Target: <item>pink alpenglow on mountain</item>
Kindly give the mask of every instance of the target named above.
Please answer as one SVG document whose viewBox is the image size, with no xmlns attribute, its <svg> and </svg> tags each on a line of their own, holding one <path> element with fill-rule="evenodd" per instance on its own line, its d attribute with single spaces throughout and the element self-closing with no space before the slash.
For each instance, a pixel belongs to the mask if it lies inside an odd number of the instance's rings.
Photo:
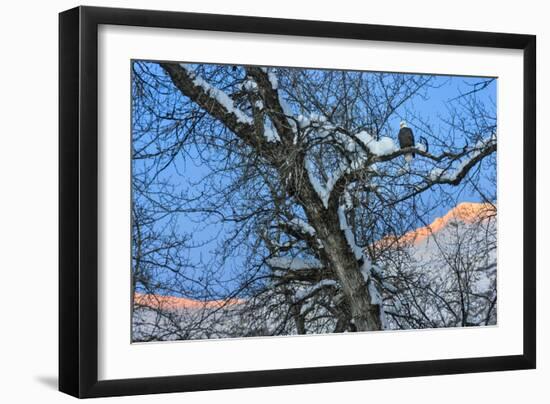
<svg viewBox="0 0 550 404">
<path fill-rule="evenodd" d="M 410 231 L 399 237 L 391 236 L 386 237 L 379 241 L 383 246 L 398 243 L 417 245 L 426 240 L 432 235 L 435 235 L 448 226 L 451 222 L 461 222 L 465 224 L 471 224 L 478 221 L 482 221 L 496 215 L 496 208 L 492 205 L 488 203 L 462 202 L 453 208 L 443 216 L 435 219 L 432 223 L 426 226 Z"/>
<path fill-rule="evenodd" d="M 414 245 L 418 245 L 448 226 L 449 223 L 459 221 L 465 224 L 470 224 L 494 216 L 496 213 L 495 207 L 488 203 L 463 202 L 459 204 L 443 216 L 434 220 L 431 224 L 406 233 L 397 239 L 393 237 L 384 238 L 380 242 L 388 241 L 402 243 L 411 243 Z M 134 297 L 134 304 L 155 309 L 173 310 L 196 309 L 215 309 L 237 305 L 246 302 L 242 299 L 212 300 L 202 301 L 189 298 L 151 294 L 143 294 L 135 292 Z"/>
<path fill-rule="evenodd" d="M 171 296 L 167 296 L 152 294 L 143 294 L 135 292 L 134 297 L 134 304 L 157 309 L 171 310 L 194 309 L 214 309 L 239 304 L 243 302 L 242 300 L 238 299 L 216 300 L 202 301 L 188 298 Z"/>
</svg>

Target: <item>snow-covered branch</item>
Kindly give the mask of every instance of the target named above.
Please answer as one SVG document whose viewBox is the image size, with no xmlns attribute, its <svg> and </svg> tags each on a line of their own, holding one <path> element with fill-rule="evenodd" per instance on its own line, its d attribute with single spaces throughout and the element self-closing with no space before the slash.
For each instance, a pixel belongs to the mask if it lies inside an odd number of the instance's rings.
<svg viewBox="0 0 550 404">
<path fill-rule="evenodd" d="M 248 76 L 252 77 L 258 88 L 258 91 L 263 101 L 264 109 L 268 115 L 278 136 L 290 142 L 294 137 L 294 133 L 292 126 L 287 117 L 290 112 L 285 108 L 278 91 L 278 83 L 275 74 L 271 72 L 261 68 L 250 66 L 245 68 Z"/>
<path fill-rule="evenodd" d="M 184 94 L 237 135 L 247 143 L 259 149 L 265 147 L 267 142 L 266 138 L 258 136 L 258 132 L 254 126 L 253 118 L 235 106 L 234 102 L 228 94 L 212 85 L 202 78 L 198 76 L 184 64 L 166 63 L 160 63 L 160 65 L 170 77 L 175 86 Z"/>
<path fill-rule="evenodd" d="M 483 159 L 496 151 L 497 147 L 496 136 L 492 135 L 486 139 L 477 142 L 475 146 L 470 148 L 465 148 L 459 152 L 445 152 L 438 154 L 433 154 L 426 151 L 423 145 L 399 149 L 389 153 L 380 155 L 373 155 L 367 158 L 362 159 L 359 164 L 355 164 L 344 172 L 333 185 L 333 193 L 328 196 L 328 201 L 336 203 L 344 191 L 346 185 L 355 181 L 364 179 L 364 174 L 368 171 L 374 171 L 375 164 L 391 161 L 408 153 L 414 152 L 419 156 L 435 163 L 444 163 L 445 168 L 435 167 L 426 178 L 424 183 L 416 187 L 414 194 L 418 194 L 437 184 L 458 185 L 466 176 L 471 169 Z M 406 194 L 394 204 L 411 196 L 410 194 Z M 458 162 L 455 167 L 454 162 Z"/>
<path fill-rule="evenodd" d="M 312 258 L 307 259 L 295 257 L 274 257 L 267 259 L 266 263 L 274 269 L 283 270 L 291 270 L 295 271 L 311 269 L 322 269 L 323 265 L 317 260 Z"/>
<path fill-rule="evenodd" d="M 467 152 L 467 158 L 461 160 L 456 167 L 451 167 L 447 169 L 436 168 L 430 172 L 430 181 L 442 184 L 447 184 L 456 185 L 465 177 L 469 170 L 485 157 L 490 154 L 496 151 L 497 145 L 496 137 L 494 135 L 489 138 L 478 142 L 475 147 Z"/>
<path fill-rule="evenodd" d="M 431 141 L 431 150 L 420 144 L 402 149 L 397 143 L 395 119 L 408 111 L 408 106 L 396 111 L 400 100 L 408 99 L 418 92 L 414 77 L 354 72 L 313 71 L 245 66 L 200 66 L 161 62 L 153 71 L 161 85 L 167 82 L 166 72 L 174 86 L 151 86 L 165 91 L 157 97 L 146 102 L 135 116 L 142 116 L 135 126 L 161 129 L 143 131 L 143 147 L 150 149 L 149 155 L 161 155 L 157 148 L 162 147 L 162 156 L 143 167 L 142 181 L 148 181 L 149 172 L 172 162 L 191 162 L 195 154 L 210 175 L 193 183 L 197 196 L 187 191 L 187 187 L 172 183 L 167 170 L 140 200 L 156 215 L 156 198 L 176 212 L 179 207 L 189 205 L 201 212 L 219 212 L 245 219 L 237 221 L 217 250 L 224 260 L 243 250 L 242 272 L 236 281 L 244 296 L 261 304 L 261 321 L 273 314 L 273 327 L 256 331 L 261 335 L 284 334 L 288 327 L 315 332 L 328 324 L 337 332 L 375 330 L 386 328 L 382 307 L 392 286 L 397 290 L 407 285 L 394 285 L 385 273 L 376 272 L 380 257 L 391 252 L 389 248 L 370 248 L 376 241 L 388 235 L 400 235 L 424 217 L 436 202 L 411 199 L 409 203 L 400 203 L 438 184 L 456 185 L 462 182 L 475 187 L 479 168 L 487 168 L 482 160 L 496 151 L 496 139 L 492 137 L 474 144 L 478 137 L 493 131 L 492 121 L 476 127 L 476 120 L 456 114 L 467 127 L 447 123 L 450 131 L 433 135 L 431 126 L 423 129 Z M 493 174 L 489 171 L 479 173 L 479 182 Z M 404 155 L 415 153 L 416 160 L 404 159 Z M 136 239 L 141 239 L 140 229 L 136 229 Z M 313 303 L 314 310 L 302 309 Z M 220 268 L 216 261 L 212 274 Z M 140 81 L 135 93 L 141 94 Z M 394 313 L 405 313 L 392 306 Z"/>
<path fill-rule="evenodd" d="M 296 292 L 295 299 L 298 301 L 304 300 L 310 297 L 322 289 L 327 288 L 333 288 L 337 286 L 337 281 L 330 279 L 323 279 L 315 284 L 301 289 Z"/>
</svg>

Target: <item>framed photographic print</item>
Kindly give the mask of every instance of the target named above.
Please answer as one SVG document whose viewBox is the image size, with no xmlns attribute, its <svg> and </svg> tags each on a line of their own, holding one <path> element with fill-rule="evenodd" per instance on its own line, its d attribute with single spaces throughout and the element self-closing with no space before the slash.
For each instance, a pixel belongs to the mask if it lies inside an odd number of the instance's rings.
<svg viewBox="0 0 550 404">
<path fill-rule="evenodd" d="M 94 397 L 535 368 L 535 36 L 526 35 L 171 12 L 80 7 L 60 13 L 60 391 L 79 397 Z"/>
</svg>

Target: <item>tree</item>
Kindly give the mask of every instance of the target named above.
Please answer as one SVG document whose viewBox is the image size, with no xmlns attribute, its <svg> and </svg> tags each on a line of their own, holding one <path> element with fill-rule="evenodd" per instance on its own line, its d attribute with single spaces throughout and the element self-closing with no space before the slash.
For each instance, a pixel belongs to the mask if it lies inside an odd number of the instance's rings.
<svg viewBox="0 0 550 404">
<path fill-rule="evenodd" d="M 389 235 L 399 236 L 418 225 L 423 213 L 456 196 L 456 188 L 473 190 L 492 203 L 497 195 L 489 195 L 492 188 L 484 185 L 495 177 L 496 123 L 494 108 L 478 96 L 487 88 L 481 85 L 458 97 L 438 127 L 408 109 L 413 100 L 427 96 L 429 90 L 440 83 L 433 76 L 421 75 L 194 64 L 133 62 L 133 289 L 147 293 L 181 294 L 202 301 L 247 297 L 240 307 L 241 325 L 246 323 L 251 334 L 275 334 L 315 332 L 328 329 L 335 332 L 379 330 L 389 326 L 384 307 L 383 287 L 376 275 L 382 256 L 375 242 Z M 181 214 L 202 215 L 203 221 L 213 217 L 230 228 L 229 235 L 217 246 L 215 263 L 190 262 L 186 255 L 194 237 L 182 231 L 176 218 Z M 393 139 L 398 131 L 392 122 L 405 114 L 426 142 L 400 150 Z M 205 167 L 204 175 L 185 184 L 172 180 L 184 160 Z M 230 277 L 220 271 L 237 250 L 246 257 Z M 403 155 L 414 152 L 418 158 L 411 164 L 405 163 Z"/>
<path fill-rule="evenodd" d="M 473 205 L 461 204 L 446 216 L 448 222 L 436 233 L 430 228 L 415 237 L 404 237 L 384 251 L 379 260 L 380 264 L 385 270 L 382 274 L 378 274 L 378 279 L 383 288 L 384 308 L 392 329 L 455 327 L 489 325 L 496 325 L 496 304 L 497 300 L 496 279 L 496 235 L 496 206 L 487 203 Z"/>
</svg>

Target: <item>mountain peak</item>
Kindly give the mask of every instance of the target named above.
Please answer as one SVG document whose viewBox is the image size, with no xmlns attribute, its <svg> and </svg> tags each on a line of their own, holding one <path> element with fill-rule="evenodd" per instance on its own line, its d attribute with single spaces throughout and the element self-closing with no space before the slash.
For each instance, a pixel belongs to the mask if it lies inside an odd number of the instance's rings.
<svg viewBox="0 0 550 404">
<path fill-rule="evenodd" d="M 496 211 L 494 205 L 487 203 L 463 202 L 453 208 L 443 216 L 435 219 L 431 224 L 406 233 L 398 239 L 401 241 L 412 241 L 415 245 L 423 241 L 431 235 L 437 233 L 451 223 L 458 221 L 468 224 L 474 223 L 476 221 L 485 219 L 495 215 Z"/>
<path fill-rule="evenodd" d="M 462 202 L 447 212 L 444 216 L 437 218 L 429 225 L 410 231 L 399 237 L 389 236 L 384 238 L 377 243 L 385 243 L 382 245 L 395 245 L 395 243 L 411 243 L 416 246 L 430 237 L 430 236 L 439 232 L 451 223 L 458 221 L 468 224 L 496 215 L 496 211 L 494 205 L 487 203 Z M 227 306 L 243 303 L 243 299 L 213 300 L 209 300 L 203 301 L 190 298 L 153 294 L 143 294 L 135 291 L 134 298 L 134 302 L 139 305 L 158 309 L 160 308 L 168 310 L 197 309 L 215 309 Z"/>
</svg>

